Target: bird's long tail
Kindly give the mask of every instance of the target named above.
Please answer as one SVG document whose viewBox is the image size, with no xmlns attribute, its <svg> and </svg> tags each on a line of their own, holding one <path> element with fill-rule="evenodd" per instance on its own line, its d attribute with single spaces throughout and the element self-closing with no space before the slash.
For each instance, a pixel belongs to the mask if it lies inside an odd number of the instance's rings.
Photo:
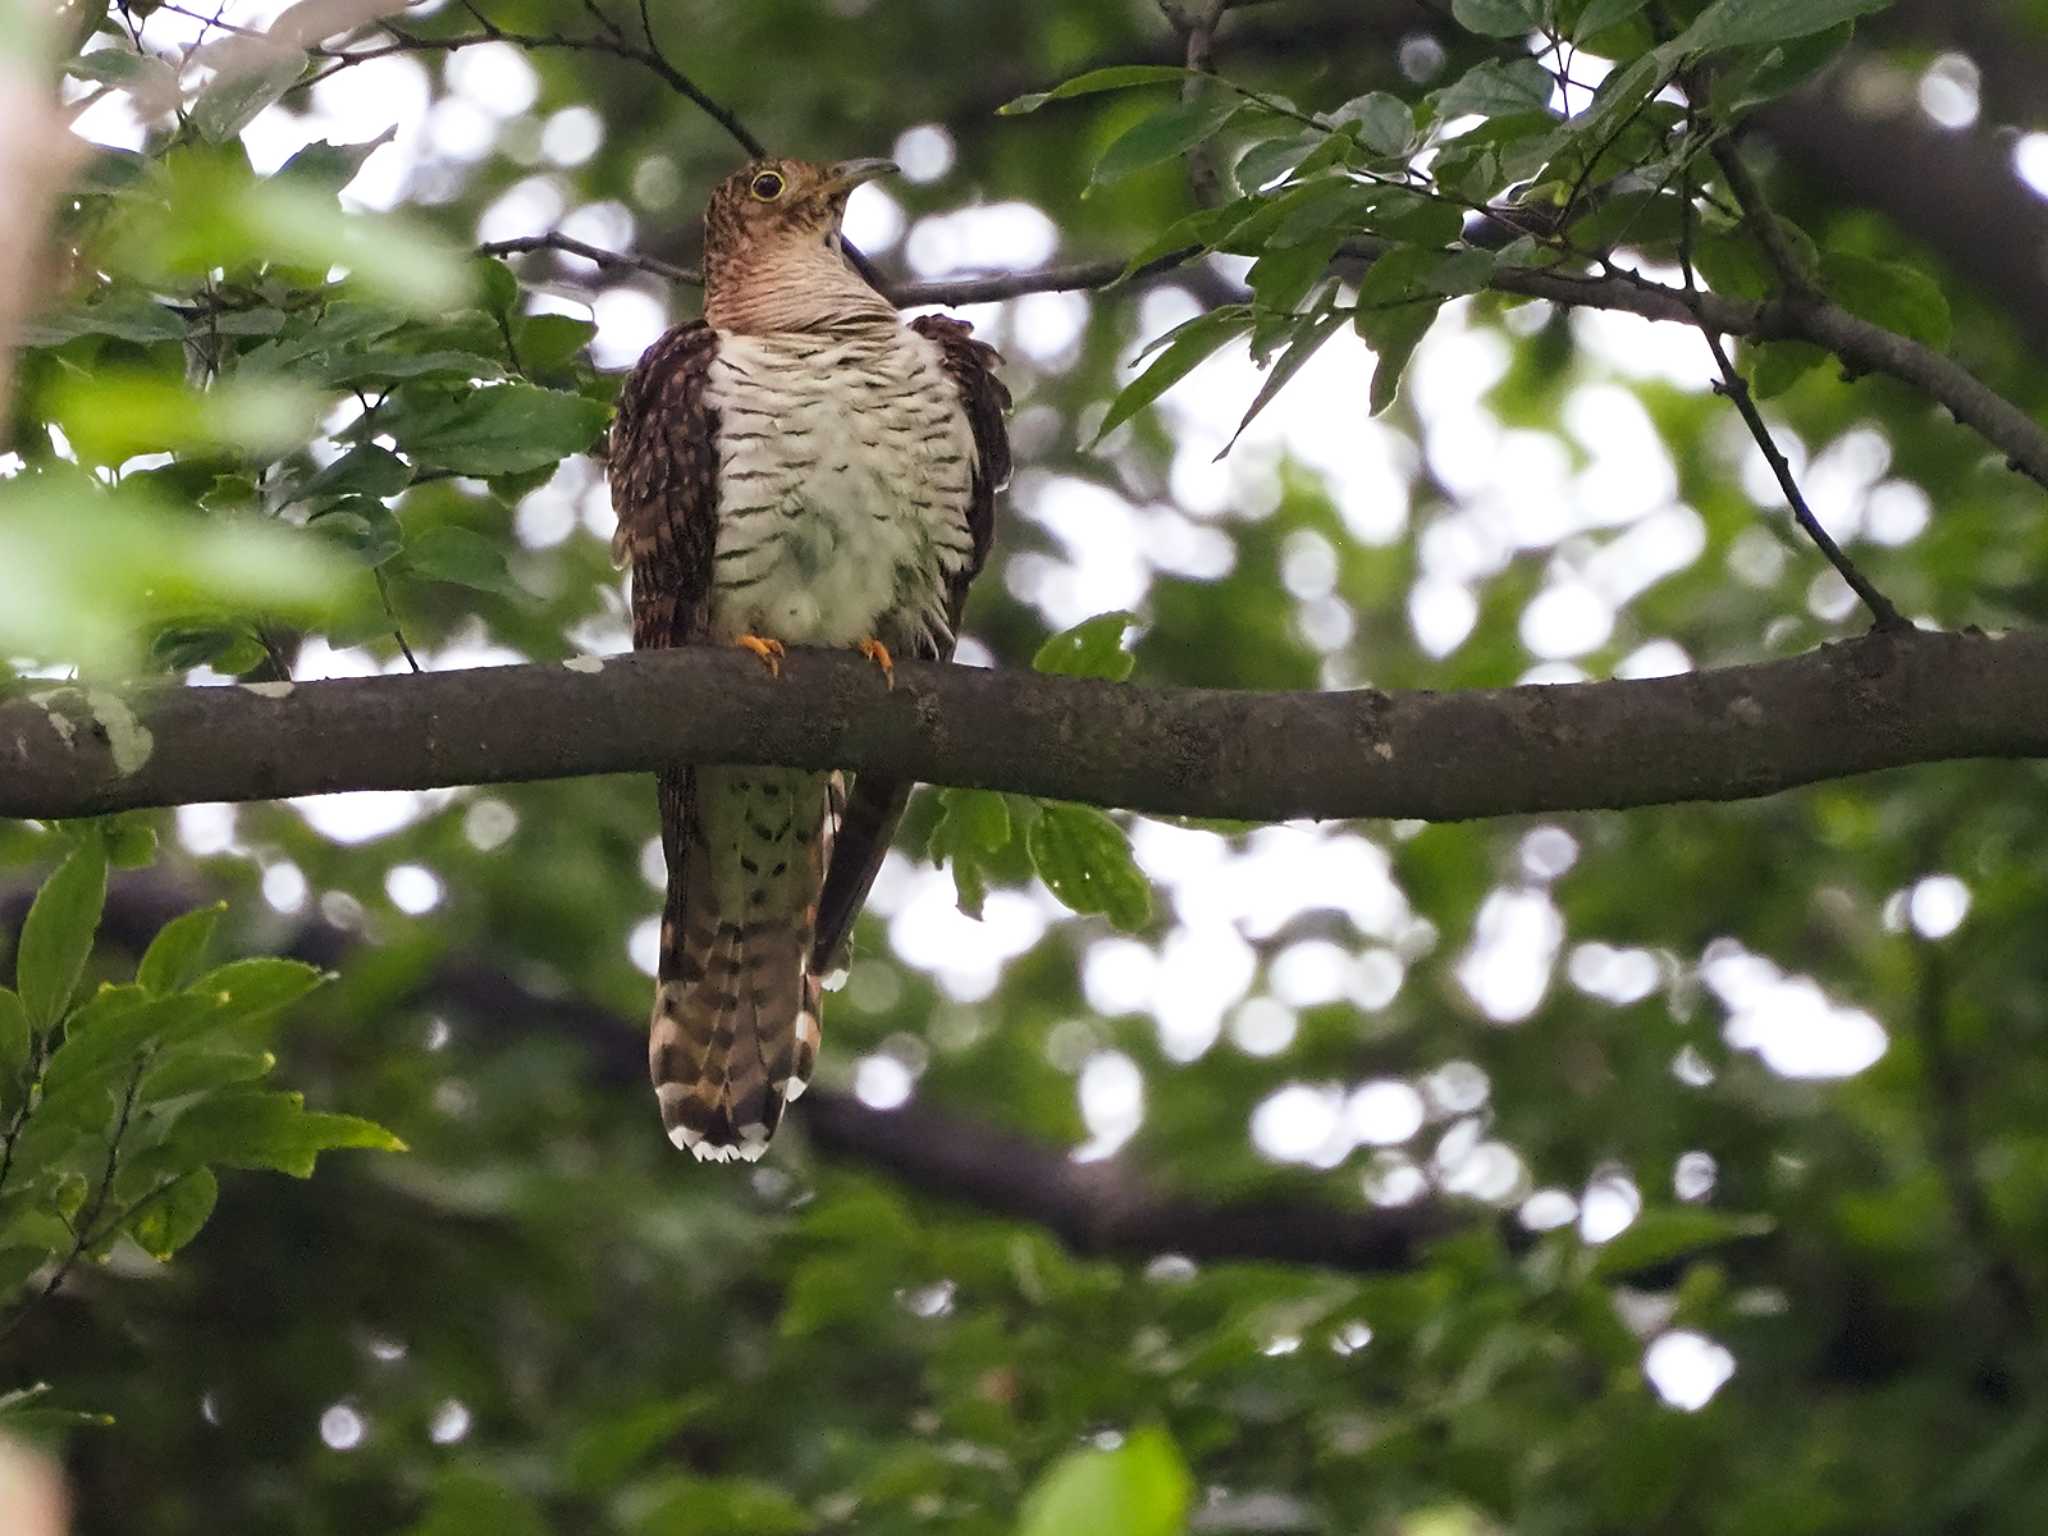
<svg viewBox="0 0 2048 1536">
<path fill-rule="evenodd" d="M 795 770 L 722 766 L 661 776 L 663 835 L 670 870 L 650 1031 L 650 1070 L 670 1140 L 702 1160 L 757 1159 L 765 1149 L 786 1107 L 808 1084 L 819 1048 L 821 990 L 811 961 L 817 914 L 840 798 L 836 775 Z"/>
</svg>

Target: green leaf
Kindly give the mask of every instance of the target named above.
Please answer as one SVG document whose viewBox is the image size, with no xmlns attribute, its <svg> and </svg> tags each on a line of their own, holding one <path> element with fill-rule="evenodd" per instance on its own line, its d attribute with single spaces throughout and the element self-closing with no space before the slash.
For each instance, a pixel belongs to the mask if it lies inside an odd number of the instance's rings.
<svg viewBox="0 0 2048 1536">
<path fill-rule="evenodd" d="M 445 467 L 462 474 L 486 476 L 534 469 L 588 449 L 610 416 L 603 404 L 574 394 L 518 382 L 482 388 L 414 407 L 389 425 L 401 448 L 417 462 Z"/>
<path fill-rule="evenodd" d="M 31 1026 L 38 1033 L 49 1029 L 63 1014 L 80 979 L 91 950 L 105 900 L 107 866 L 101 838 L 94 829 L 39 889 L 23 925 L 17 957 L 16 986 Z"/>
<path fill-rule="evenodd" d="M 89 1095 L 117 1069 L 124 1068 L 163 1040 L 189 1032 L 211 1013 L 205 999 L 185 994 L 151 998 L 138 987 L 107 987 L 73 1014 L 65 1029 L 63 1042 L 52 1055 L 44 1077 L 44 1111 L 60 1100 L 85 1112 L 96 1102 Z"/>
<path fill-rule="evenodd" d="M 1122 1446 L 1110 1451 L 1091 1449 L 1071 1451 L 1054 1463 L 1027 1495 L 1021 1510 L 1017 1536 L 1177 1536 L 1184 1531 L 1195 1493 L 1194 1481 L 1172 1437 L 1157 1427 L 1137 1429 Z"/>
<path fill-rule="evenodd" d="M 462 382 L 497 380 L 506 370 L 494 359 L 471 351 L 443 349 L 416 352 L 377 346 L 361 352 L 343 352 L 324 359 L 310 372 L 323 386 L 366 385 L 381 387 L 408 380 L 429 379 Z"/>
<path fill-rule="evenodd" d="M 1228 455 L 1240 436 L 1294 375 L 1350 317 L 1340 310 L 1305 322 L 1296 327 L 1293 338 L 1279 357 L 1267 370 L 1265 380 L 1228 441 L 1215 457 L 1218 462 Z"/>
<path fill-rule="evenodd" d="M 132 1223 L 130 1230 L 143 1249 L 159 1261 L 166 1261 L 195 1237 L 214 1210 L 219 1188 L 213 1172 L 201 1167 L 176 1179 L 152 1199 Z"/>
<path fill-rule="evenodd" d="M 934 863 L 949 863 L 955 880 L 957 903 L 961 911 L 977 919 L 981 918 L 987 887 L 988 856 L 1008 847 L 1014 831 L 1006 798 L 997 792 L 949 787 L 940 793 L 941 814 L 930 836 L 926 852 Z"/>
<path fill-rule="evenodd" d="M 1101 913 L 1117 928 L 1131 932 L 1143 927 L 1151 916 L 1151 887 L 1135 864 L 1125 833 L 1106 815 L 1091 807 L 1059 802 L 1044 802 L 1027 835 L 1027 848 L 1042 880 L 1065 905 L 1079 913 Z"/>
<path fill-rule="evenodd" d="M 619 1518 L 627 1536 L 793 1536 L 814 1530 L 819 1522 L 784 1491 L 770 1483 L 734 1476 L 711 1477 L 675 1472 L 641 1483 L 618 1500 Z"/>
<path fill-rule="evenodd" d="M 1810 343 L 1786 340 L 1775 340 L 1749 346 L 1749 384 L 1752 395 L 1759 400 L 1772 399 L 1786 392 L 1802 377 L 1827 361 L 1830 354 L 1824 349 Z"/>
<path fill-rule="evenodd" d="M 153 637 L 165 620 L 202 611 L 223 614 L 258 606 L 270 614 L 312 621 L 328 616 L 346 564 L 305 531 L 251 518 L 197 517 L 158 501 L 154 493 L 127 483 L 110 493 L 65 477 L 24 475 L 0 483 L 0 655 L 55 655 L 113 673 L 132 671 L 145 635 Z M 120 695 L 104 688 L 56 688 L 44 691 L 45 706 L 71 727 L 106 735 L 117 765 L 131 771 L 150 756 L 151 739 Z"/>
<path fill-rule="evenodd" d="M 1139 377 L 1118 393 L 1088 446 L 1098 444 L 1113 430 L 1148 405 L 1225 344 L 1251 328 L 1251 314 L 1246 306 L 1224 306 L 1196 318 L 1176 331 L 1171 342 Z"/>
<path fill-rule="evenodd" d="M 1440 117 L 1474 114 L 1495 117 L 1546 111 L 1555 85 L 1548 71 L 1533 58 L 1521 57 L 1509 61 L 1485 60 L 1455 82 L 1432 96 Z"/>
<path fill-rule="evenodd" d="M 1089 618 L 1049 638 L 1039 649 L 1031 662 L 1034 670 L 1044 674 L 1099 678 L 1122 682 L 1130 676 L 1136 660 L 1123 646 L 1123 635 L 1138 622 L 1136 614 L 1119 609 Z"/>
<path fill-rule="evenodd" d="M 257 1090 L 234 1090 L 203 1098 L 176 1121 L 168 1143 L 192 1167 L 208 1164 L 279 1171 L 303 1178 L 312 1175 L 319 1152 L 351 1148 L 402 1151 L 405 1144 L 381 1126 L 358 1117 L 305 1111 L 300 1094 Z"/>
<path fill-rule="evenodd" d="M 374 139 L 353 144 L 337 145 L 323 139 L 308 144 L 292 155 L 275 173 L 276 178 L 301 181 L 332 194 L 339 194 L 359 173 L 369 157 L 379 148 L 395 139 L 397 128 L 395 123 Z"/>
<path fill-rule="evenodd" d="M 1135 172 L 1179 156 L 1203 143 L 1243 109 L 1246 103 L 1233 96 L 1215 96 L 1177 103 L 1135 124 L 1108 147 L 1095 166 L 1089 191 L 1112 183 Z"/>
<path fill-rule="evenodd" d="M 277 957 L 254 957 L 229 962 L 208 972 L 190 985 L 190 994 L 209 1000 L 217 1010 L 215 1022 L 245 1022 L 264 1017 L 304 997 L 327 980 L 326 972 L 303 962 Z"/>
<path fill-rule="evenodd" d="M 1452 13 L 1455 20 L 1467 30 L 1487 36 L 1518 37 L 1538 31 L 1544 23 L 1545 0 L 1452 0 Z"/>
<path fill-rule="evenodd" d="M 1647 6 L 1649 0 L 1590 0 L 1579 17 L 1573 32 L 1574 41 L 1580 43 L 1635 16 Z"/>
<path fill-rule="evenodd" d="M 417 576 L 515 597 L 523 595 L 510 575 L 504 553 L 497 544 L 470 530 L 453 525 L 430 529 L 408 544 L 405 551 L 406 565 Z"/>
<path fill-rule="evenodd" d="M 246 38 L 231 41 L 233 62 L 204 87 L 188 113 L 192 126 L 206 139 L 219 145 L 237 137 L 257 115 L 276 101 L 302 77 L 309 58 L 301 50 Z"/>
<path fill-rule="evenodd" d="M 324 270 L 334 264 L 348 268 L 352 285 L 408 312 L 434 318 L 460 307 L 470 295 L 471 259 L 417 223 L 400 217 L 343 211 L 327 191 L 304 183 L 273 178 L 246 187 L 212 207 L 194 208 L 192 218 L 205 221 L 173 252 L 182 267 L 236 266 L 253 259 Z"/>
<path fill-rule="evenodd" d="M 1852 313 L 1940 350 L 1948 346 L 1953 329 L 1947 298 L 1937 283 L 1917 267 L 1829 250 L 1819 260 L 1822 289 Z"/>
<path fill-rule="evenodd" d="M 473 1471 L 459 1470 L 442 1479 L 419 1522 L 408 1529 L 405 1536 L 548 1536 L 549 1527 L 528 1497 L 504 1487 Z"/>
<path fill-rule="evenodd" d="M 1394 402 L 1400 377 L 1417 345 L 1433 323 L 1441 305 L 1446 263 L 1443 253 L 1412 247 L 1398 247 L 1385 253 L 1368 271 L 1359 286 L 1355 328 L 1375 354 L 1375 366 L 1369 396 L 1370 414 L 1379 415 Z"/>
<path fill-rule="evenodd" d="M 1246 278 L 1256 297 L 1256 308 L 1263 311 L 1254 340 L 1254 352 L 1263 359 L 1269 349 L 1268 332 L 1274 324 L 1293 325 L 1296 310 L 1324 278 L 1342 237 L 1333 229 L 1310 243 L 1288 247 L 1280 244 L 1277 237 L 1271 247 L 1256 261 Z"/>
<path fill-rule="evenodd" d="M 103 833 L 109 869 L 130 870 L 145 868 L 154 862 L 157 850 L 156 829 L 138 817 L 127 817 L 103 822 Z"/>
<path fill-rule="evenodd" d="M 1781 41 L 1806 36 L 1885 8 L 1892 0 L 1716 0 L 1675 40 L 1674 48 L 1686 53 L 1698 53 L 1738 46 Z"/>
<path fill-rule="evenodd" d="M 142 344 L 183 340 L 189 327 L 184 315 L 137 293 L 110 291 L 98 301 L 78 304 L 37 317 L 22 327 L 21 344 L 34 347 L 59 345 L 85 335 L 102 335 Z"/>
<path fill-rule="evenodd" d="M 0 1116 L 9 1115 L 20 1103 L 24 1087 L 22 1080 L 31 1052 L 32 1034 L 25 1005 L 19 995 L 10 989 L 0 988 Z"/>
<path fill-rule="evenodd" d="M 363 444 L 354 448 L 320 469 L 292 494 L 291 500 L 296 501 L 351 494 L 379 498 L 395 495 L 411 484 L 412 468 L 387 449 L 375 444 Z"/>
<path fill-rule="evenodd" d="M 182 915 L 165 924 L 153 938 L 138 967 L 136 979 L 139 985 L 153 994 L 164 995 L 183 989 L 197 973 L 198 965 L 227 903 L 220 901 Z"/>
<path fill-rule="evenodd" d="M 53 1256 L 54 1249 L 38 1245 L 0 1245 L 0 1303 L 4 1303 L 16 1292 Z M 11 1424 L 11 1418 L 0 1409 L 0 1425 Z"/>
<path fill-rule="evenodd" d="M 1121 65 L 1094 70 L 1068 80 L 1048 91 L 1020 96 L 997 108 L 998 115 L 1019 115 L 1035 111 L 1048 102 L 1089 94 L 1184 80 L 1188 71 L 1180 67 L 1149 65 Z"/>
<path fill-rule="evenodd" d="M 136 51 L 130 47 L 115 46 L 84 53 L 63 62 L 62 71 L 66 75 L 119 87 L 135 95 L 150 113 L 163 111 L 178 101 L 180 94 L 176 70 L 163 59 Z"/>
<path fill-rule="evenodd" d="M 1360 97 L 1344 105 L 1333 117 L 1338 125 L 1357 121 L 1360 142 L 1380 156 L 1393 157 L 1405 155 L 1414 141 L 1416 129 L 1413 114 L 1407 103 L 1389 93 L 1376 91 Z"/>
<path fill-rule="evenodd" d="M 1451 298 L 1483 290 L 1491 280 L 1496 261 L 1496 254 L 1490 250 L 1467 249 L 1441 253 L 1418 277 L 1420 287 Z"/>
<path fill-rule="evenodd" d="M 245 1083 L 267 1076 L 275 1067 L 276 1057 L 267 1051 L 209 1050 L 188 1048 L 168 1051 L 142 1079 L 137 1092 L 138 1103 L 153 1103 Z"/>
<path fill-rule="evenodd" d="M 501 318 L 511 315 L 519 302 L 520 290 L 517 277 L 507 263 L 494 257 L 478 257 L 477 262 L 481 303 L 488 312 Z"/>
<path fill-rule="evenodd" d="M 303 443 L 311 435 L 330 396 L 305 384 L 277 377 L 228 377 L 201 391 L 165 374 L 129 368 L 109 368 L 90 373 L 63 376 L 50 390 L 47 407 L 81 457 L 92 463 L 113 465 L 141 453 L 192 450 L 242 450 L 259 454 L 279 452 Z"/>
<path fill-rule="evenodd" d="M 351 553 L 358 562 L 369 569 L 380 566 L 399 554 L 403 546 L 403 533 L 396 517 L 383 502 L 366 497 L 350 497 L 336 502 L 313 515 L 308 524 L 325 537 L 332 538 Z"/>
<path fill-rule="evenodd" d="M 567 366 L 588 346 L 597 331 L 594 322 L 557 314 L 531 314 L 513 318 L 512 329 L 519 358 L 528 372 L 543 372 Z"/>
<path fill-rule="evenodd" d="M 1769 1232 L 1775 1224 L 1768 1216 L 1727 1213 L 1708 1209 L 1675 1207 L 1643 1211 L 1623 1232 L 1599 1248 L 1592 1270 L 1597 1279 L 1611 1279 L 1663 1264 L 1696 1251 Z"/>
</svg>

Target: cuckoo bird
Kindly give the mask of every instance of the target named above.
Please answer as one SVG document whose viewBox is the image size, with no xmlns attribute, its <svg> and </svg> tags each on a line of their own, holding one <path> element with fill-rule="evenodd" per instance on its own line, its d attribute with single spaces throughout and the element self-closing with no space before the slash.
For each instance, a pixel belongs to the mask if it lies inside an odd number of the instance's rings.
<svg viewBox="0 0 2048 1536">
<path fill-rule="evenodd" d="M 881 159 L 819 164 L 777 158 L 751 164 L 716 187 L 706 213 L 704 318 L 669 330 L 649 348 L 624 385 L 608 451 L 618 561 L 630 564 L 635 648 L 735 643 L 778 672 L 785 644 L 859 649 L 888 674 L 894 655 L 949 659 L 969 586 L 990 550 L 995 498 L 1010 473 L 999 356 L 962 322 L 935 315 L 906 321 L 850 262 L 840 227 L 853 188 L 896 167 Z M 756 1159 L 812 1073 L 820 1043 L 821 977 L 836 960 L 888 847 L 911 785 L 882 777 L 762 767 L 720 766 L 668 769 L 657 778 L 667 879 L 650 1034 L 650 1069 L 670 1140 L 706 1160 Z"/>
</svg>

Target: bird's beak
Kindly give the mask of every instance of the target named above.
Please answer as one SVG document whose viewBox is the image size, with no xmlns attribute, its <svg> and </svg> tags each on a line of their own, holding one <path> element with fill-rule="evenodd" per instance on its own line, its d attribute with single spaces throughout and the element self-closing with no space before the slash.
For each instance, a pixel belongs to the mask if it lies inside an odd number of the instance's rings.
<svg viewBox="0 0 2048 1536">
<path fill-rule="evenodd" d="M 898 173 L 901 169 L 894 161 L 884 158 L 863 158 L 840 162 L 832 166 L 822 190 L 828 193 L 846 192 L 862 184 L 880 177 Z"/>
</svg>

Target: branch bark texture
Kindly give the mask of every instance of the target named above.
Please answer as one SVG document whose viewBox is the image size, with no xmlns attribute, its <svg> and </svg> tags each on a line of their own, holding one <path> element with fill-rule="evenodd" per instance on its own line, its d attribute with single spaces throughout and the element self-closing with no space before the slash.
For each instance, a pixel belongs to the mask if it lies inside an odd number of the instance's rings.
<svg viewBox="0 0 2048 1536">
<path fill-rule="evenodd" d="M 256 800 L 350 790 L 411 789 L 651 770 L 667 763 L 735 762 L 871 770 L 926 782 L 1000 789 L 1158 813 L 1274 820 L 1301 816 L 1447 819 L 1747 798 L 1884 768 L 1969 757 L 2048 757 L 2048 632 L 1982 633 L 1882 631 L 1790 659 L 1664 678 L 1455 692 L 1270 693 L 1145 687 L 944 665 L 899 663 L 893 687 L 851 653 L 793 650 L 779 678 L 724 647 L 371 679 L 115 692 L 60 684 L 0 704 L 0 816 L 51 818 L 192 802 Z"/>
</svg>

